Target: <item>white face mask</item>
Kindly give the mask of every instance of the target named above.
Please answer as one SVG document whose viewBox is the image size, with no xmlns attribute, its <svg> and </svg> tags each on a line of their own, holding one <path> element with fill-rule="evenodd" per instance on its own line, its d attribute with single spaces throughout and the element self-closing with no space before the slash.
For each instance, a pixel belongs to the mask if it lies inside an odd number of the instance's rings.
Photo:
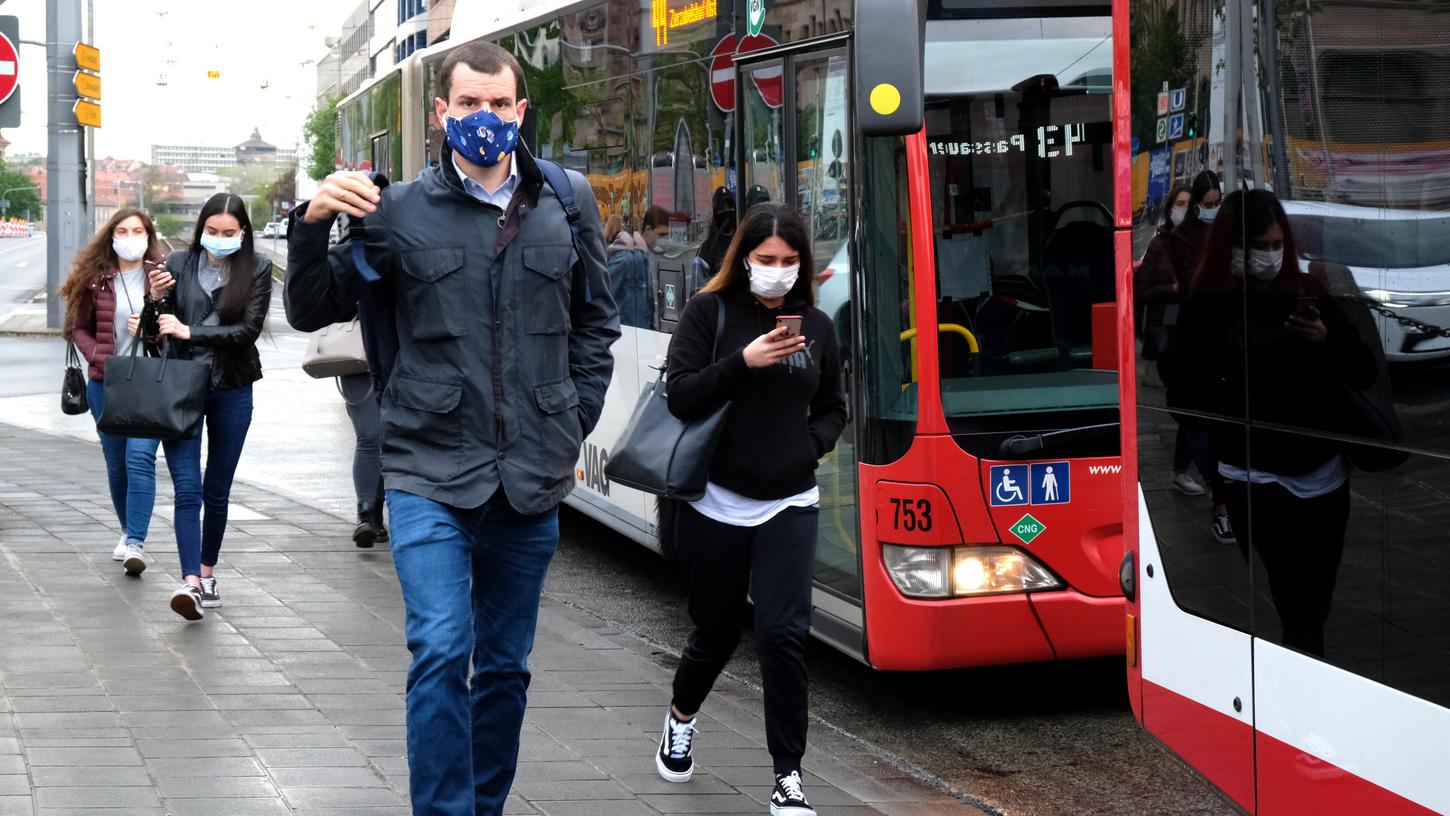
<svg viewBox="0 0 1450 816">
<path fill-rule="evenodd" d="M 1173 226 L 1177 226 L 1181 224 L 1185 218 L 1187 213 L 1187 206 L 1182 207 L 1174 207 L 1170 212 L 1170 222 Z"/>
<path fill-rule="evenodd" d="M 1246 265 L 1245 261 L 1246 252 L 1242 249 L 1236 247 L 1233 251 L 1233 271 L 1235 275 L 1247 274 L 1259 280 L 1271 280 L 1279 274 L 1283 265 L 1284 255 L 1283 249 L 1268 251 L 1254 250 L 1248 257 Z"/>
<path fill-rule="evenodd" d="M 128 262 L 133 262 L 142 259 L 149 246 L 149 239 L 143 235 L 113 238 L 113 249 L 121 260 Z"/>
<path fill-rule="evenodd" d="M 791 290 L 797 281 L 800 263 L 784 267 L 772 267 L 752 265 L 747 258 L 745 264 L 750 276 L 750 288 L 753 293 L 763 298 L 770 299 L 781 298 Z"/>
<path fill-rule="evenodd" d="M 1219 205 L 1211 207 L 1200 205 L 1199 212 L 1199 218 L 1205 223 L 1212 223 L 1215 219 L 1220 209 Z"/>
</svg>

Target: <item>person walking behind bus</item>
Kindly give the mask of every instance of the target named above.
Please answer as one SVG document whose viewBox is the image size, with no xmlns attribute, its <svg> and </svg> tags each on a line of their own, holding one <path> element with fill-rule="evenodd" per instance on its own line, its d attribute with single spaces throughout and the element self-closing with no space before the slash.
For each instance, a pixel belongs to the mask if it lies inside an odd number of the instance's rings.
<svg viewBox="0 0 1450 816">
<path fill-rule="evenodd" d="M 725 401 L 732 404 L 710 467 L 705 497 L 680 509 L 676 532 L 678 557 L 687 578 L 689 615 L 695 627 L 681 655 L 656 757 L 657 772 L 668 782 L 688 782 L 693 772 L 693 744 L 698 712 L 737 645 L 747 596 L 754 602 L 755 635 L 763 676 L 767 741 L 776 776 L 769 809 L 774 816 L 810 816 L 813 812 L 802 790 L 800 763 L 806 747 L 808 691 L 806 644 L 810 625 L 812 574 L 817 538 L 819 495 L 814 473 L 819 459 L 834 447 L 847 419 L 841 363 L 832 320 L 812 305 L 813 266 L 808 237 L 799 214 L 782 204 L 760 203 L 747 212 L 717 274 L 686 306 L 666 356 L 670 411 L 682 420 L 705 416 Z M 712 360 L 718 311 L 723 304 L 725 319 L 716 357 Z M 783 315 L 801 317 L 799 335 L 776 322 Z"/>
<path fill-rule="evenodd" d="M 204 476 L 201 464 L 202 433 L 165 443 L 164 449 L 174 483 L 176 537 L 184 585 L 171 596 L 171 609 L 188 620 L 202 620 L 204 608 L 219 607 L 222 602 L 215 573 L 227 521 L 230 491 L 253 415 L 253 383 L 263 376 L 256 342 L 262 331 L 272 292 L 272 263 L 254 252 L 252 228 L 244 201 L 238 196 L 223 193 L 212 196 L 203 206 L 188 250 L 170 254 L 163 268 L 153 270 L 142 328 L 149 339 L 172 342 L 177 356 L 210 363 L 212 380 L 203 406 L 207 457 Z"/>
<path fill-rule="evenodd" d="M 328 227 L 339 212 L 364 221 L 366 266 L 382 278 L 375 291 L 396 296 L 397 355 L 383 394 L 383 464 L 394 562 L 404 598 L 406 642 L 413 657 L 407 680 L 407 743 L 414 816 L 493 816 L 501 812 L 514 777 L 530 676 L 528 666 L 545 574 L 558 542 L 558 504 L 574 488 L 574 468 L 584 438 L 598 421 L 613 368 L 611 346 L 621 333 L 610 293 L 599 210 L 585 177 L 567 170 L 568 192 L 581 212 L 575 241 L 559 193 L 520 142 L 517 128 L 527 109 L 521 66 L 509 51 L 479 40 L 456 47 L 441 64 L 436 116 L 447 128 L 441 161 L 414 179 L 379 190 L 364 173 L 333 173 L 303 210 L 291 235 L 285 303 L 290 324 L 306 331 L 351 318 L 358 311 L 354 249 L 345 245 L 328 252 Z"/>
<path fill-rule="evenodd" d="M 145 262 L 159 263 L 162 254 L 153 222 L 141 209 L 122 209 L 113 216 L 76 258 L 75 268 L 59 292 L 68 306 L 64 332 L 88 363 L 87 399 L 93 418 L 98 420 L 105 406 L 104 379 L 105 363 L 111 356 L 128 354 L 135 339 L 129 327 L 140 318 L 147 292 Z M 146 569 L 145 545 L 154 508 L 157 440 L 118 437 L 98 431 L 107 471 L 110 498 L 123 532 L 112 553 L 113 560 L 122 562 L 125 573 L 138 576 Z"/>
</svg>

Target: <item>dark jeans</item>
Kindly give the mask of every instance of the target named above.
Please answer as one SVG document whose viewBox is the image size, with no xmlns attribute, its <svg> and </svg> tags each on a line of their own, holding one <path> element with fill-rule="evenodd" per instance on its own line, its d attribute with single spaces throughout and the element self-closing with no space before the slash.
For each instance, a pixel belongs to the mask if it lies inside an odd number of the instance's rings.
<svg viewBox="0 0 1450 816">
<path fill-rule="evenodd" d="M 1230 517 L 1243 557 L 1248 561 L 1250 545 L 1259 554 L 1266 570 L 1270 594 L 1282 626 L 1281 644 L 1321 658 L 1325 653 L 1324 628 L 1328 618 L 1344 548 L 1350 504 L 1349 483 L 1324 496 L 1300 499 L 1278 484 L 1251 485 L 1241 482 L 1225 481 L 1225 493 Z"/>
<path fill-rule="evenodd" d="M 153 513 L 156 490 L 156 458 L 158 447 L 158 440 L 120 437 L 98 431 L 107 471 L 110 496 L 115 512 L 129 543 L 139 546 L 144 545 Z M 98 420 L 105 406 L 103 382 L 92 380 L 87 383 L 87 398 L 93 418 Z"/>
<path fill-rule="evenodd" d="M 253 392 L 250 386 L 209 391 L 204 410 L 207 461 L 204 476 L 201 464 L 202 434 L 165 443 L 166 459 L 172 475 L 175 493 L 175 531 L 183 576 L 200 575 L 200 566 L 214 567 L 217 563 L 227 520 L 230 492 L 252 418 Z M 205 506 L 204 521 L 201 511 Z"/>
<path fill-rule="evenodd" d="M 684 649 L 673 683 L 673 705 L 683 714 L 697 713 L 739 642 L 747 592 L 754 605 L 755 637 L 762 671 L 767 742 L 777 774 L 799 769 L 806 745 L 808 718 L 808 683 L 806 649 L 810 623 L 812 576 L 819 512 L 817 508 L 789 508 L 757 527 L 738 527 L 709 519 L 688 506 L 679 508 L 676 537 L 678 558 L 688 580 L 688 612 L 695 627 Z"/>
<path fill-rule="evenodd" d="M 461 509 L 391 489 L 386 498 L 391 521 L 392 553 L 405 604 L 405 631 L 412 658 L 407 680 L 407 739 L 412 807 L 414 816 L 495 816 L 501 812 L 515 773 L 530 674 L 526 660 L 532 648 L 543 581 L 559 537 L 557 509 L 529 516 L 513 511 L 501 489 L 481 508 Z"/>
<path fill-rule="evenodd" d="M 360 374 L 339 378 L 339 387 L 343 394 L 347 411 L 355 433 L 355 446 L 353 464 L 353 479 L 358 504 L 376 505 L 382 497 L 380 391 L 373 387 L 372 374 Z"/>
</svg>

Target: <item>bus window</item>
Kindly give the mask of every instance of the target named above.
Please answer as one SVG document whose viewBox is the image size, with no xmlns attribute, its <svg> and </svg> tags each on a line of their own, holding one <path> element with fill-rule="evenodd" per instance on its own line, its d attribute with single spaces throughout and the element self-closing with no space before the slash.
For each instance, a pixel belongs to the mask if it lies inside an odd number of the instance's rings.
<svg viewBox="0 0 1450 816">
<path fill-rule="evenodd" d="M 741 69 L 739 83 L 744 95 L 744 120 L 745 190 L 757 194 L 762 191 L 771 200 L 780 201 L 784 196 L 784 135 L 782 113 L 778 98 L 773 105 L 765 99 L 757 84 L 764 82 L 770 88 L 772 79 L 776 88 L 780 87 L 783 69 L 783 60 L 774 60 Z"/>
<path fill-rule="evenodd" d="M 927 25 L 925 59 L 926 121 L 938 282 L 942 400 L 955 439 L 972 455 L 997 458 L 1004 435 L 1112 423 L 1117 419 L 1117 373 L 1093 369 L 1092 306 L 1115 302 L 1111 206 L 1112 181 L 1109 83 L 1112 56 L 1109 17 L 1016 20 L 938 20 Z M 1116 455 L 1117 434 L 1101 434 L 1054 449 L 1053 455 Z"/>
</svg>

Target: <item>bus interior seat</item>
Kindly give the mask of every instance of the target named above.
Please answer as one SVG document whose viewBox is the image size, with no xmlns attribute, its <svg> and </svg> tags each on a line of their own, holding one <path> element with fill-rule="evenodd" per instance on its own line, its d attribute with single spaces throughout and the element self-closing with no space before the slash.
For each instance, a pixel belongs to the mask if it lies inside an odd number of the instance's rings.
<svg viewBox="0 0 1450 816">
<path fill-rule="evenodd" d="M 1091 309 L 1094 304 L 1113 301 L 1115 297 L 1113 271 L 1113 242 L 1111 232 L 1107 226 L 1089 221 L 1073 221 L 1055 228 L 1044 247 L 1042 265 L 1043 279 L 1051 309 L 1051 321 L 1054 338 L 1066 361 L 1076 366 L 1090 366 L 1092 362 L 1092 330 Z"/>
</svg>

